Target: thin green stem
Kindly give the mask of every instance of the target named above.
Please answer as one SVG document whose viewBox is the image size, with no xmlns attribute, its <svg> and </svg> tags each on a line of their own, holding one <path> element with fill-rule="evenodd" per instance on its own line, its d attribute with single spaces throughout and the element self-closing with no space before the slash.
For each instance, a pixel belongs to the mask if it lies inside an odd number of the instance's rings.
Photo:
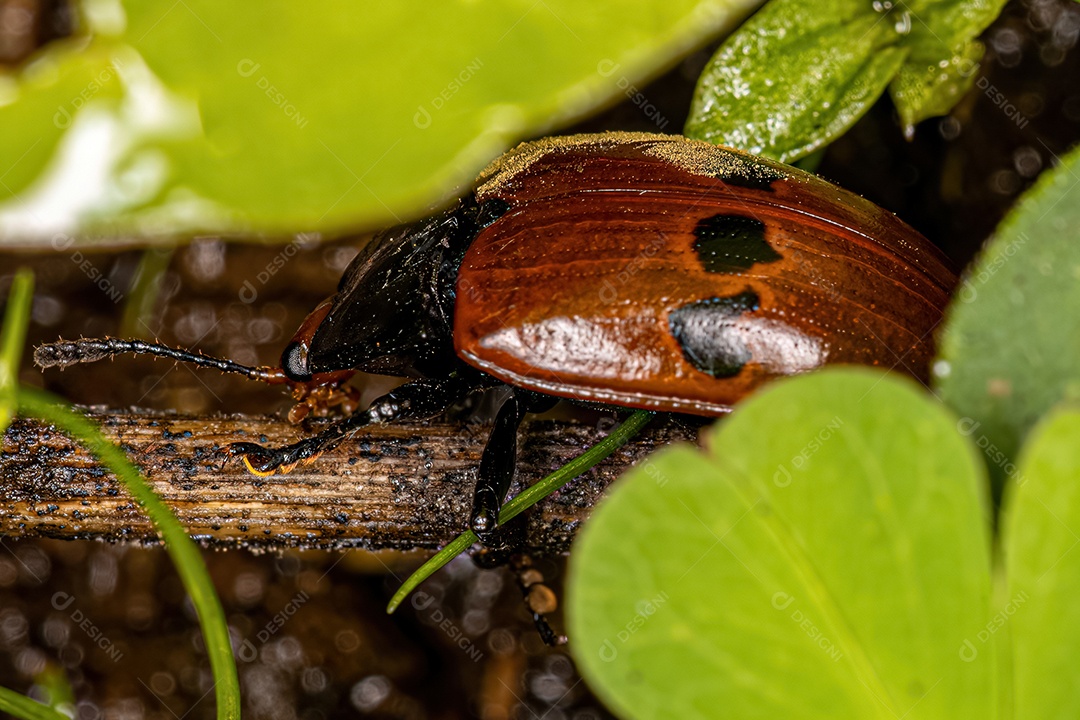
<svg viewBox="0 0 1080 720">
<path fill-rule="evenodd" d="M 636 411 L 601 441 L 551 474 L 526 489 L 504 505 L 499 516 L 499 523 L 504 524 L 600 462 L 606 458 L 636 435 L 652 417 L 653 413 L 645 411 Z M 411 592 L 425 580 L 471 546 L 479 538 L 469 529 L 454 539 L 410 576 L 393 596 L 387 607 L 387 613 L 393 613 Z"/>
<path fill-rule="evenodd" d="M 32 272 L 26 268 L 22 268 L 16 272 L 12 283 L 0 333 L 0 435 L 7 428 L 14 415 L 17 403 L 18 371 L 20 364 L 32 302 L 34 281 Z"/>
<path fill-rule="evenodd" d="M 18 390 L 18 407 L 21 414 L 39 418 L 57 427 L 81 442 L 124 483 L 128 491 L 143 508 L 161 535 L 187 592 L 194 604 L 202 630 L 214 678 L 218 718 L 232 720 L 240 719 L 240 697 L 237 674 L 224 613 L 198 549 L 169 508 L 160 500 L 122 450 L 107 440 L 92 422 L 68 408 L 57 398 L 43 391 L 23 387 Z"/>
</svg>

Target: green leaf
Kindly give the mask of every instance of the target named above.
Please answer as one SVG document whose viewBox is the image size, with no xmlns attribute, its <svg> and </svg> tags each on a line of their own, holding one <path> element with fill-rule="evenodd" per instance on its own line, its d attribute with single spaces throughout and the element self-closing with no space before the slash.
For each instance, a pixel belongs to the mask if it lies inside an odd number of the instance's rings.
<svg viewBox="0 0 1080 720">
<path fill-rule="evenodd" d="M 22 268 L 14 275 L 0 331 L 0 437 L 4 433 L 14 416 L 17 405 L 18 376 L 33 297 L 33 274 L 28 268 Z"/>
<path fill-rule="evenodd" d="M 976 0 L 972 2 L 957 2 L 953 0 L 925 0 L 909 4 L 896 3 L 910 30 L 905 42 L 911 51 L 904 65 L 890 86 L 890 93 L 899 113 L 905 134 L 910 138 L 913 134 L 915 124 L 927 118 L 948 113 L 970 88 L 976 77 L 983 52 L 982 44 L 974 40 L 1000 13 L 1005 0 Z"/>
<path fill-rule="evenodd" d="M 37 60 L 12 75 L 0 116 L 6 137 L 0 148 L 0 243 L 43 243 L 58 235 L 86 235 L 115 244 L 201 232 L 283 235 L 300 231 L 339 232 L 411 217 L 473 181 L 478 170 L 514 142 L 575 119 L 618 97 L 737 22 L 761 0 L 695 0 L 578 3 L 565 0 L 530 2 L 263 3 L 258 10 L 207 0 L 192 0 L 176 5 L 150 3 L 86 4 L 89 36 L 50 46 Z"/>
<path fill-rule="evenodd" d="M 1048 409 L 1064 398 L 1080 398 L 1080 201 L 1080 149 L 1073 149 L 1054 170 L 1046 172 L 1004 220 L 976 263 L 971 267 L 954 295 L 940 339 L 940 362 L 935 365 L 939 395 L 963 417 L 962 428 L 983 451 L 994 476 L 999 479 L 1016 474 L 1015 455 L 1026 433 Z"/>
<path fill-rule="evenodd" d="M 973 80 L 978 47 L 971 42 L 997 15 L 1003 0 L 911 2 L 836 0 L 808 3 L 797 0 L 773 0 L 722 45 L 699 80 L 685 134 L 789 162 L 833 141 L 865 113 L 890 84 L 904 123 L 910 125 L 932 114 L 948 112 Z"/>
<path fill-rule="evenodd" d="M 719 50 L 699 79 L 685 135 L 789 162 L 807 154 L 843 133 L 874 103 L 905 60 L 905 50 L 890 46 L 896 33 L 873 12 L 857 12 L 847 0 L 811 4 L 773 0 L 738 30 Z"/>
<path fill-rule="evenodd" d="M 898 110 L 905 135 L 909 140 L 913 138 L 916 124 L 927 118 L 947 114 L 970 88 L 975 81 L 978 65 L 984 50 L 983 45 L 975 40 L 965 44 L 958 54 L 920 64 L 914 61 L 907 61 L 890 84 L 890 94 Z"/>
<path fill-rule="evenodd" d="M 708 455 L 684 446 L 657 454 L 622 479 L 582 531 L 571 555 L 568 609 L 572 648 L 583 675 L 622 717 L 739 718 L 933 718 L 993 717 L 995 668 L 992 652 L 963 663 L 958 656 L 964 639 L 986 625 L 990 607 L 989 541 L 983 478 L 974 455 L 947 412 L 910 383 L 863 369 L 835 369 L 779 382 L 744 403 L 708 437 Z"/>
<path fill-rule="evenodd" d="M 1074 682 L 1080 645 L 1080 605 L 1076 600 L 1080 592 L 1080 506 L 1080 442 L 1080 412 L 1075 405 L 1050 414 L 1033 432 L 1022 454 L 1018 481 L 1011 484 L 1004 514 L 1004 554 L 1008 584 L 1007 596 L 1000 609 L 973 642 L 992 636 L 1011 635 L 1015 718 L 1074 718 L 1080 715 L 1080 687 Z"/>
</svg>

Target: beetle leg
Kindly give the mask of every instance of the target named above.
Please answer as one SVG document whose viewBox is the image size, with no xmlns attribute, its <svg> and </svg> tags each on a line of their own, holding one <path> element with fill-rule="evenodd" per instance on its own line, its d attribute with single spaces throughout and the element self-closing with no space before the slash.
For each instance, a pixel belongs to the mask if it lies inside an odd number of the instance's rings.
<svg viewBox="0 0 1080 720">
<path fill-rule="evenodd" d="M 557 611 L 558 603 L 556 592 L 547 584 L 543 575 L 534 565 L 532 559 L 523 549 L 526 543 L 524 523 L 516 518 L 512 522 L 498 528 L 484 547 L 473 555 L 474 563 L 481 568 L 494 569 L 500 566 L 508 565 L 521 592 L 525 607 L 532 619 L 535 627 L 545 645 L 554 646 L 565 644 L 567 637 L 558 633 L 551 626 L 547 616 Z"/>
<path fill-rule="evenodd" d="M 482 541 L 486 542 L 486 538 L 498 526 L 498 516 L 516 469 L 518 428 L 525 414 L 531 412 L 540 412 L 550 408 L 557 401 L 549 397 L 522 390 L 512 390 L 499 410 L 487 444 L 482 454 L 470 518 L 470 527 Z"/>
<path fill-rule="evenodd" d="M 263 476 L 287 472 L 301 461 L 311 462 L 324 452 L 334 447 L 360 428 L 370 424 L 391 422 L 400 419 L 423 419 L 439 415 L 460 398 L 468 386 L 457 377 L 439 380 L 422 379 L 408 383 L 374 400 L 366 411 L 355 414 L 330 426 L 318 434 L 289 445 L 276 448 L 269 448 L 253 443 L 234 443 L 224 448 L 230 455 L 242 457 L 249 471 L 256 475 Z"/>
<path fill-rule="evenodd" d="M 567 644 L 567 636 L 555 633 L 546 616 L 555 612 L 558 605 L 557 595 L 553 589 L 547 585 L 543 575 L 533 564 L 531 557 L 525 554 L 516 554 L 510 558 L 510 565 L 523 596 L 524 604 L 531 615 L 535 626 L 543 642 L 549 647 Z"/>
<path fill-rule="evenodd" d="M 497 526 L 499 513 L 516 468 L 517 452 L 517 434 L 520 423 L 524 416 L 524 406 L 512 390 L 499 410 L 492 430 L 481 457 L 470 517 L 470 527 L 484 543 Z"/>
</svg>

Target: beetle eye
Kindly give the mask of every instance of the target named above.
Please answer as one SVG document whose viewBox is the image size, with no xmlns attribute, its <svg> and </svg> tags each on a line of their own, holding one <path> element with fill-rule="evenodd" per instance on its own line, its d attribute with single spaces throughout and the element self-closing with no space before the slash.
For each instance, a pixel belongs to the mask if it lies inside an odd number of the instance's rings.
<svg viewBox="0 0 1080 720">
<path fill-rule="evenodd" d="M 282 369 L 289 378 L 296 381 L 305 382 L 310 381 L 312 376 L 308 367 L 308 349 L 306 345 L 296 342 L 291 342 L 285 349 L 281 358 Z"/>
</svg>

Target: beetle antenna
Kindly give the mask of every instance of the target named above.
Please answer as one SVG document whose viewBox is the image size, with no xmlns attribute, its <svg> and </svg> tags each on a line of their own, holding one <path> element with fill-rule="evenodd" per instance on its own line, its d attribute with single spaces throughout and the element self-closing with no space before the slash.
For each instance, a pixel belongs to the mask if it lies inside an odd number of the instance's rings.
<svg viewBox="0 0 1080 720">
<path fill-rule="evenodd" d="M 238 373 L 252 379 L 270 382 L 285 382 L 284 374 L 278 368 L 246 366 L 230 360 L 218 358 L 157 343 L 151 343 L 136 339 L 129 340 L 106 337 L 102 339 L 82 339 L 74 341 L 61 341 L 39 345 L 33 350 L 34 363 L 43 368 L 57 366 L 63 369 L 74 364 L 94 362 L 123 353 L 146 354 L 191 363 L 198 366 L 214 368 L 224 373 Z"/>
</svg>

